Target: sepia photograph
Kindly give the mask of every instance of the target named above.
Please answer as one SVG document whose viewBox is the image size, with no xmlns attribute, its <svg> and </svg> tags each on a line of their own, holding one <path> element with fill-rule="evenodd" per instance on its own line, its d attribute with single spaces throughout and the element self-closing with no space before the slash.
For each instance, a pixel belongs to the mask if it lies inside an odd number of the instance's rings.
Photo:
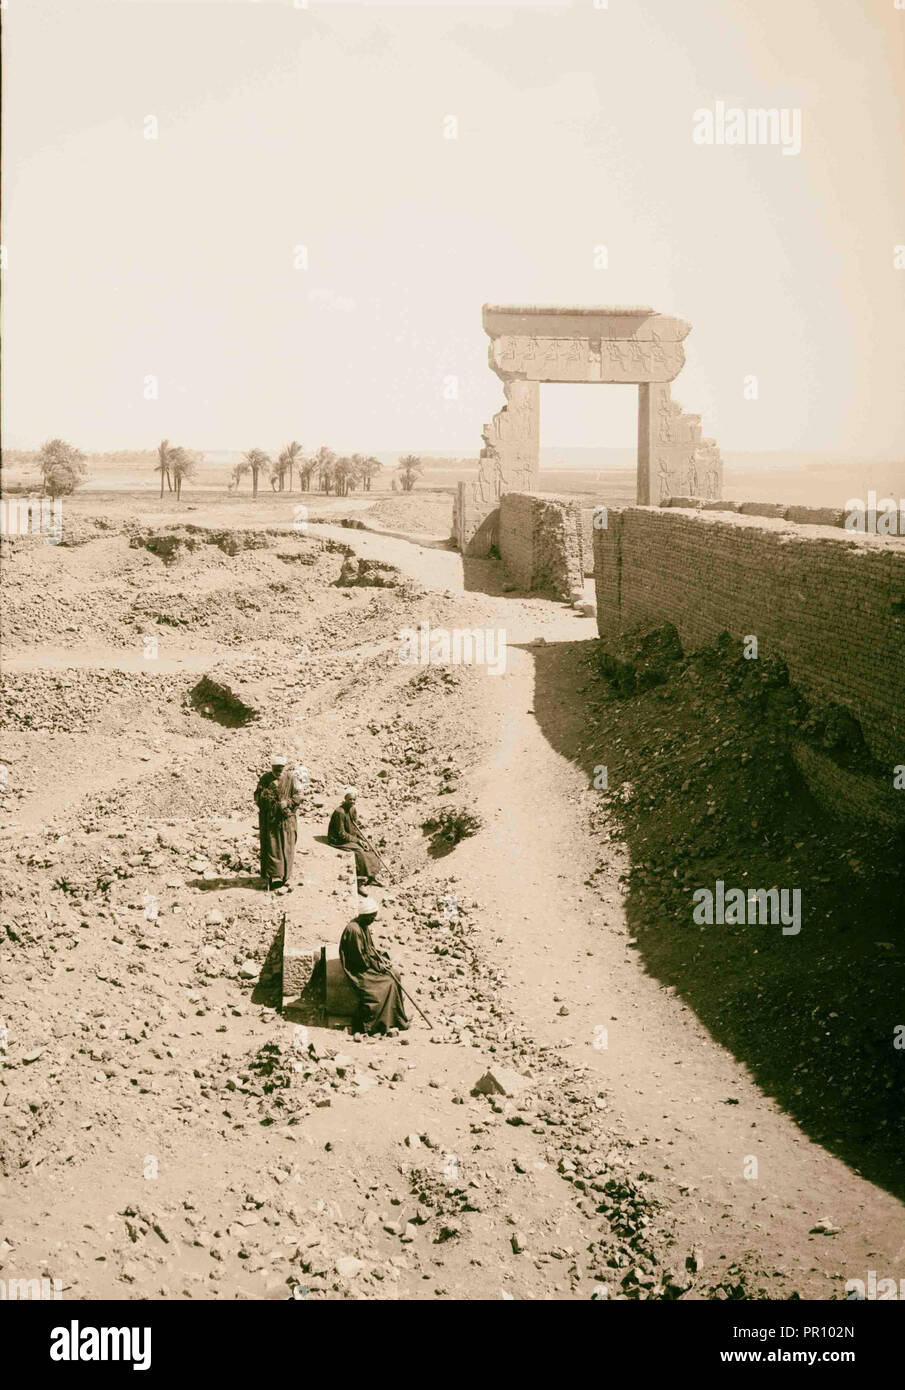
<svg viewBox="0 0 905 1390">
<path fill-rule="evenodd" d="M 901 1344 L 899 1319 L 862 1306 L 905 1296 L 905 0 L 2 0 L 2 465 L 0 498 L 0 1317 L 29 1365 L 260 1375 L 261 1350 L 312 1332 L 313 1303 L 619 1303 L 594 1314 L 639 1374 L 757 1364 L 870 1373 Z"/>
</svg>

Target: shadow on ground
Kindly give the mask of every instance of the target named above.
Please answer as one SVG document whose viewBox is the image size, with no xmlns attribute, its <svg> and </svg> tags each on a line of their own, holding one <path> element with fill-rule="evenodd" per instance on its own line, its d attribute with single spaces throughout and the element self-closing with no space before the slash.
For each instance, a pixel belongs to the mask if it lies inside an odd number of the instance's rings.
<svg viewBox="0 0 905 1390">
<path fill-rule="evenodd" d="M 285 927 L 285 918 L 281 918 L 280 924 L 273 938 L 258 979 L 255 983 L 251 995 L 251 1003 L 279 1010 L 282 1005 L 282 975 L 283 943 Z"/>
<path fill-rule="evenodd" d="M 743 661 L 725 648 L 669 660 L 666 683 L 620 697 L 600 669 L 598 642 L 532 646 L 536 673 L 535 712 L 549 744 L 583 769 L 592 787 L 605 766 L 609 786 L 595 815 L 602 831 L 616 822 L 630 854 L 626 914 L 646 971 L 682 995 L 717 1040 L 744 1063 L 763 1090 L 775 1098 L 808 1135 L 874 1182 L 905 1198 L 905 1052 L 900 1031 L 905 1023 L 905 941 L 902 931 L 905 861 L 901 834 L 878 825 L 836 819 L 816 804 L 789 754 L 789 733 L 800 726 L 801 702 L 778 665 Z M 693 921 L 694 891 L 719 880 L 729 886 L 801 889 L 801 931 L 783 936 L 781 925 L 706 925 Z M 600 867 L 588 865 L 590 884 Z"/>
<path fill-rule="evenodd" d="M 468 592 L 477 592 L 496 597 L 509 593 L 507 577 L 500 560 L 496 558 L 473 557 L 465 555 L 462 559 L 464 589 Z"/>
<path fill-rule="evenodd" d="M 203 892 L 218 891 L 228 889 L 245 888 L 263 891 L 267 888 L 264 880 L 258 875 L 251 876 L 224 876 L 207 879 L 203 878 L 194 878 L 187 881 L 187 886 L 198 889 Z"/>
</svg>

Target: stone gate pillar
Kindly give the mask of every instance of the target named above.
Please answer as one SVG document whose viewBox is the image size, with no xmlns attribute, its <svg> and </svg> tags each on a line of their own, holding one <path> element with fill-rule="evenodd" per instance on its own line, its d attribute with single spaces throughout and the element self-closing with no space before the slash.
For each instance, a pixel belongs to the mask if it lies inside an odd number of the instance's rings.
<svg viewBox="0 0 905 1390">
<path fill-rule="evenodd" d="M 638 438 L 637 451 L 636 500 L 639 505 L 649 505 L 651 496 L 651 439 L 656 436 L 656 423 L 663 386 L 644 383 L 639 385 Z M 669 395 L 669 388 L 665 387 L 666 394 Z"/>
<path fill-rule="evenodd" d="M 638 460 L 636 498 L 638 505 L 657 505 L 663 498 L 674 496 L 720 498 L 722 483 L 722 461 L 714 439 L 702 439 L 701 417 L 684 411 L 679 403 L 672 400 L 668 383 L 639 383 Z"/>
<path fill-rule="evenodd" d="M 483 431 L 484 447 L 481 457 L 491 463 L 497 500 L 504 491 L 536 491 L 538 486 L 539 464 L 539 382 L 525 379 L 504 380 L 505 404 Z"/>
</svg>

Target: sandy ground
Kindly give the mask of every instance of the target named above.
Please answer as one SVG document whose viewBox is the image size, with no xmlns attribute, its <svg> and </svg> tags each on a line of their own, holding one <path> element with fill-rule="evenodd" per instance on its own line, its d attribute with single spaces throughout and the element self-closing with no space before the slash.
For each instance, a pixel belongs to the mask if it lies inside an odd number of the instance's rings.
<svg viewBox="0 0 905 1390">
<path fill-rule="evenodd" d="M 96 528 L 97 497 L 72 503 L 84 543 L 56 548 L 18 542 L 5 554 L 4 759 L 9 779 L 0 846 L 5 907 L 0 952 L 6 1047 L 0 1053 L 1 1277 L 60 1277 L 67 1297 L 512 1299 L 842 1297 L 845 1279 L 905 1275 L 903 1206 L 806 1138 L 674 994 L 642 970 L 624 916 L 626 851 L 608 831 L 584 773 L 555 746 L 582 738 L 586 693 L 564 685 L 556 740 L 534 715 L 536 644 L 591 642 L 594 622 L 545 599 L 503 592 L 494 563 L 466 564 L 445 545 L 435 506 L 413 501 L 369 521 L 417 540 L 329 524 L 292 527 L 293 499 L 270 499 L 253 523 L 228 499 L 176 512 L 145 497 L 117 499 Z M 363 815 L 396 870 L 375 927 L 436 1026 L 372 1043 L 316 1027 L 303 1035 L 277 1012 L 280 900 L 258 885 L 251 790 L 275 745 L 304 760 L 312 776 L 295 875 L 346 780 L 359 786 Z M 397 631 L 420 624 L 505 631 L 506 671 L 399 665 Z M 247 696 L 260 718 L 241 728 L 205 717 L 190 694 L 204 671 Z M 431 858 L 421 821 L 449 804 L 476 813 L 483 826 L 444 857 Z M 178 521 L 218 534 L 257 531 L 258 541 L 230 550 L 196 535 L 168 562 L 146 544 Z M 398 569 L 392 588 L 336 588 L 344 548 Z M 471 1096 L 473 1083 L 492 1066 L 514 1069 L 526 1083 L 511 1099 Z"/>
</svg>

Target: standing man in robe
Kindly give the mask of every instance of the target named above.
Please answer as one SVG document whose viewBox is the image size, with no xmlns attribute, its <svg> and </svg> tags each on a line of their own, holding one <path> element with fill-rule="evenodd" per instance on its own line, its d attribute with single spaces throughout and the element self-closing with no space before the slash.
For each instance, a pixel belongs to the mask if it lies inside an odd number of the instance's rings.
<svg viewBox="0 0 905 1390">
<path fill-rule="evenodd" d="M 354 852 L 357 877 L 360 885 L 384 886 L 377 877 L 381 867 L 375 853 L 362 842 L 362 830 L 357 817 L 356 808 L 357 790 L 353 787 L 345 787 L 343 803 L 331 815 L 327 835 L 328 843 L 334 847 Z"/>
<path fill-rule="evenodd" d="M 298 779 L 288 765 L 288 759 L 282 755 L 272 757 L 271 769 L 259 779 L 254 795 L 259 815 L 260 872 L 269 891 L 286 886 L 293 867 L 297 835 L 296 812 L 301 798 Z"/>
<path fill-rule="evenodd" d="M 360 898 L 358 915 L 352 919 L 344 931 L 339 946 L 340 963 L 359 998 L 359 1009 L 352 1030 L 369 1034 L 386 1033 L 393 1029 L 408 1029 L 410 1023 L 406 1013 L 400 984 L 393 971 L 388 955 L 376 947 L 370 929 L 378 910 L 375 898 Z"/>
</svg>

